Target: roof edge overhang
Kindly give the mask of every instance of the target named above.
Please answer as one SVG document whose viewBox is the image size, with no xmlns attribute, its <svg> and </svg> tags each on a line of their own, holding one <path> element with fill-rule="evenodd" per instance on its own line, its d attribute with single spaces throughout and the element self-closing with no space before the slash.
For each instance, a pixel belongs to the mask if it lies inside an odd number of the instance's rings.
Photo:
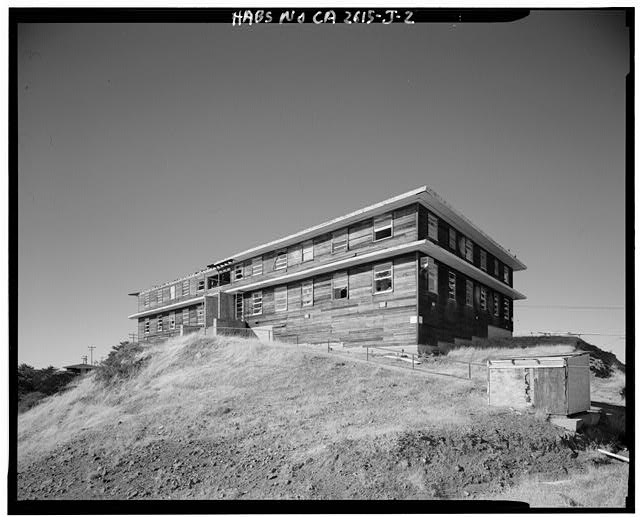
<svg viewBox="0 0 640 517">
<path fill-rule="evenodd" d="M 380 202 L 365 207 L 350 213 L 255 247 L 246 250 L 216 262 L 217 264 L 225 262 L 232 263 L 255 257 L 265 253 L 295 244 L 384 213 L 410 205 L 414 203 L 419 203 L 447 222 L 451 224 L 515 271 L 526 270 L 526 265 L 485 233 L 461 213 L 450 205 L 434 191 L 426 186 L 418 188 Z M 216 271 L 211 266 L 187 276 L 146 289 L 140 291 L 140 295 L 165 286 L 172 283 Z"/>
<path fill-rule="evenodd" d="M 251 283 L 225 289 L 224 292 L 230 294 L 256 290 L 298 280 L 341 269 L 417 251 L 424 253 L 474 279 L 515 300 L 527 299 L 523 294 L 503 283 L 459 257 L 427 240 L 423 239 L 367 253 L 356 255 L 292 273 Z"/>
<path fill-rule="evenodd" d="M 204 302 L 205 295 L 199 297 L 193 298 L 172 304 L 164 306 L 157 307 L 144 311 L 139 312 L 128 316 L 128 319 L 135 319 L 151 315 L 185 307 L 196 304 Z"/>
</svg>

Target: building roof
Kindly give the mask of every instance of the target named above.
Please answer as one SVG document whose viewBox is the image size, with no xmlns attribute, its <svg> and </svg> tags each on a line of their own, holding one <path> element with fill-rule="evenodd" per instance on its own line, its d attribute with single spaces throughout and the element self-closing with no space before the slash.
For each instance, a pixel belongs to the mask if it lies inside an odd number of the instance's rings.
<svg viewBox="0 0 640 517">
<path fill-rule="evenodd" d="M 68 370 L 73 370 L 71 369 L 80 370 L 91 370 L 97 367 L 95 367 L 95 366 L 83 363 L 78 363 L 80 364 L 76 364 L 62 367 Z"/>
<path fill-rule="evenodd" d="M 347 214 L 258 246 L 248 249 L 226 258 L 214 261 L 213 264 L 238 262 L 312 238 L 378 215 L 396 209 L 415 203 L 420 203 L 439 217 L 452 225 L 496 257 L 515 271 L 527 269 L 525 264 L 490 237 L 461 213 L 455 209 L 433 190 L 425 186 L 416 189 L 368 206 Z M 209 267 L 182 278 L 174 280 L 140 291 L 144 293 L 202 273 L 215 272 L 213 267 Z"/>
</svg>

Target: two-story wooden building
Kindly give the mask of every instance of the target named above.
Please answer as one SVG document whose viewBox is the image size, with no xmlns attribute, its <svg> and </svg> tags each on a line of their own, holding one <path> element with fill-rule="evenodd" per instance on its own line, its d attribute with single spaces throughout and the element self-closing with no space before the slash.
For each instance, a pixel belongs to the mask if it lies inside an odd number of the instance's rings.
<svg viewBox="0 0 640 517">
<path fill-rule="evenodd" d="M 513 288 L 513 272 L 525 269 L 525 265 L 427 187 L 422 187 L 271 242 L 247 250 L 207 266 L 201 271 L 162 285 L 131 294 L 138 297 L 138 311 L 129 317 L 137 320 L 139 336 L 156 337 L 173 334 L 181 329 L 247 327 L 257 332 L 266 331 L 276 339 L 296 339 L 301 342 L 341 342 L 347 345 L 381 344 L 392 345 L 429 345 L 476 337 L 510 336 L 513 328 L 513 301 L 525 297 Z"/>
</svg>

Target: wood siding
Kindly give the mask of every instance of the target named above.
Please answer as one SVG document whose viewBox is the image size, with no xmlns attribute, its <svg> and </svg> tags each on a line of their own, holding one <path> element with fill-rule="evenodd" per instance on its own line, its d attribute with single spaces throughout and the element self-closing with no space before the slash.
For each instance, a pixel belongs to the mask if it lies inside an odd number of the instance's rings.
<svg viewBox="0 0 640 517">
<path fill-rule="evenodd" d="M 288 300 L 287 311 L 276 312 L 274 302 L 274 288 L 263 289 L 263 310 L 261 315 L 252 315 L 251 292 L 244 293 L 245 319 L 249 326 L 273 326 L 274 336 L 281 339 L 316 343 L 341 341 L 350 346 L 370 344 L 403 345 L 416 345 L 417 325 L 409 320 L 416 315 L 416 257 L 412 254 L 385 261 L 366 264 L 343 270 L 348 272 L 349 298 L 336 300 L 332 298 L 332 274 L 319 275 L 313 278 L 314 286 L 313 306 L 301 307 L 301 282 L 294 282 L 287 285 Z M 393 263 L 393 292 L 373 294 L 373 265 L 388 263 Z"/>
</svg>

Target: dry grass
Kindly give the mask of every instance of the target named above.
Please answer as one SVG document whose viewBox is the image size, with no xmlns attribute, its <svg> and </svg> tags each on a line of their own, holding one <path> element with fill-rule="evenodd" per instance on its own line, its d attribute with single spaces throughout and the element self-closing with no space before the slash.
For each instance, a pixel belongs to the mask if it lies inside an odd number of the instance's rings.
<svg viewBox="0 0 640 517">
<path fill-rule="evenodd" d="M 594 466 L 589 467 L 586 472 L 573 475 L 570 479 L 555 481 L 549 481 L 533 478 L 524 479 L 513 487 L 493 496 L 494 499 L 519 501 L 525 501 L 533 507 L 543 508 L 556 507 L 613 508 L 620 508 L 625 506 L 628 488 L 629 465 L 622 463 L 614 463 L 598 467 Z"/>
<path fill-rule="evenodd" d="M 482 348 L 476 347 L 460 347 L 452 350 L 445 356 L 459 361 L 472 362 L 485 362 L 490 359 L 496 359 L 514 357 L 526 357 L 550 355 L 570 353 L 576 350 L 574 346 L 570 345 L 540 345 L 523 348 L 515 348 L 493 347 Z"/>
</svg>

